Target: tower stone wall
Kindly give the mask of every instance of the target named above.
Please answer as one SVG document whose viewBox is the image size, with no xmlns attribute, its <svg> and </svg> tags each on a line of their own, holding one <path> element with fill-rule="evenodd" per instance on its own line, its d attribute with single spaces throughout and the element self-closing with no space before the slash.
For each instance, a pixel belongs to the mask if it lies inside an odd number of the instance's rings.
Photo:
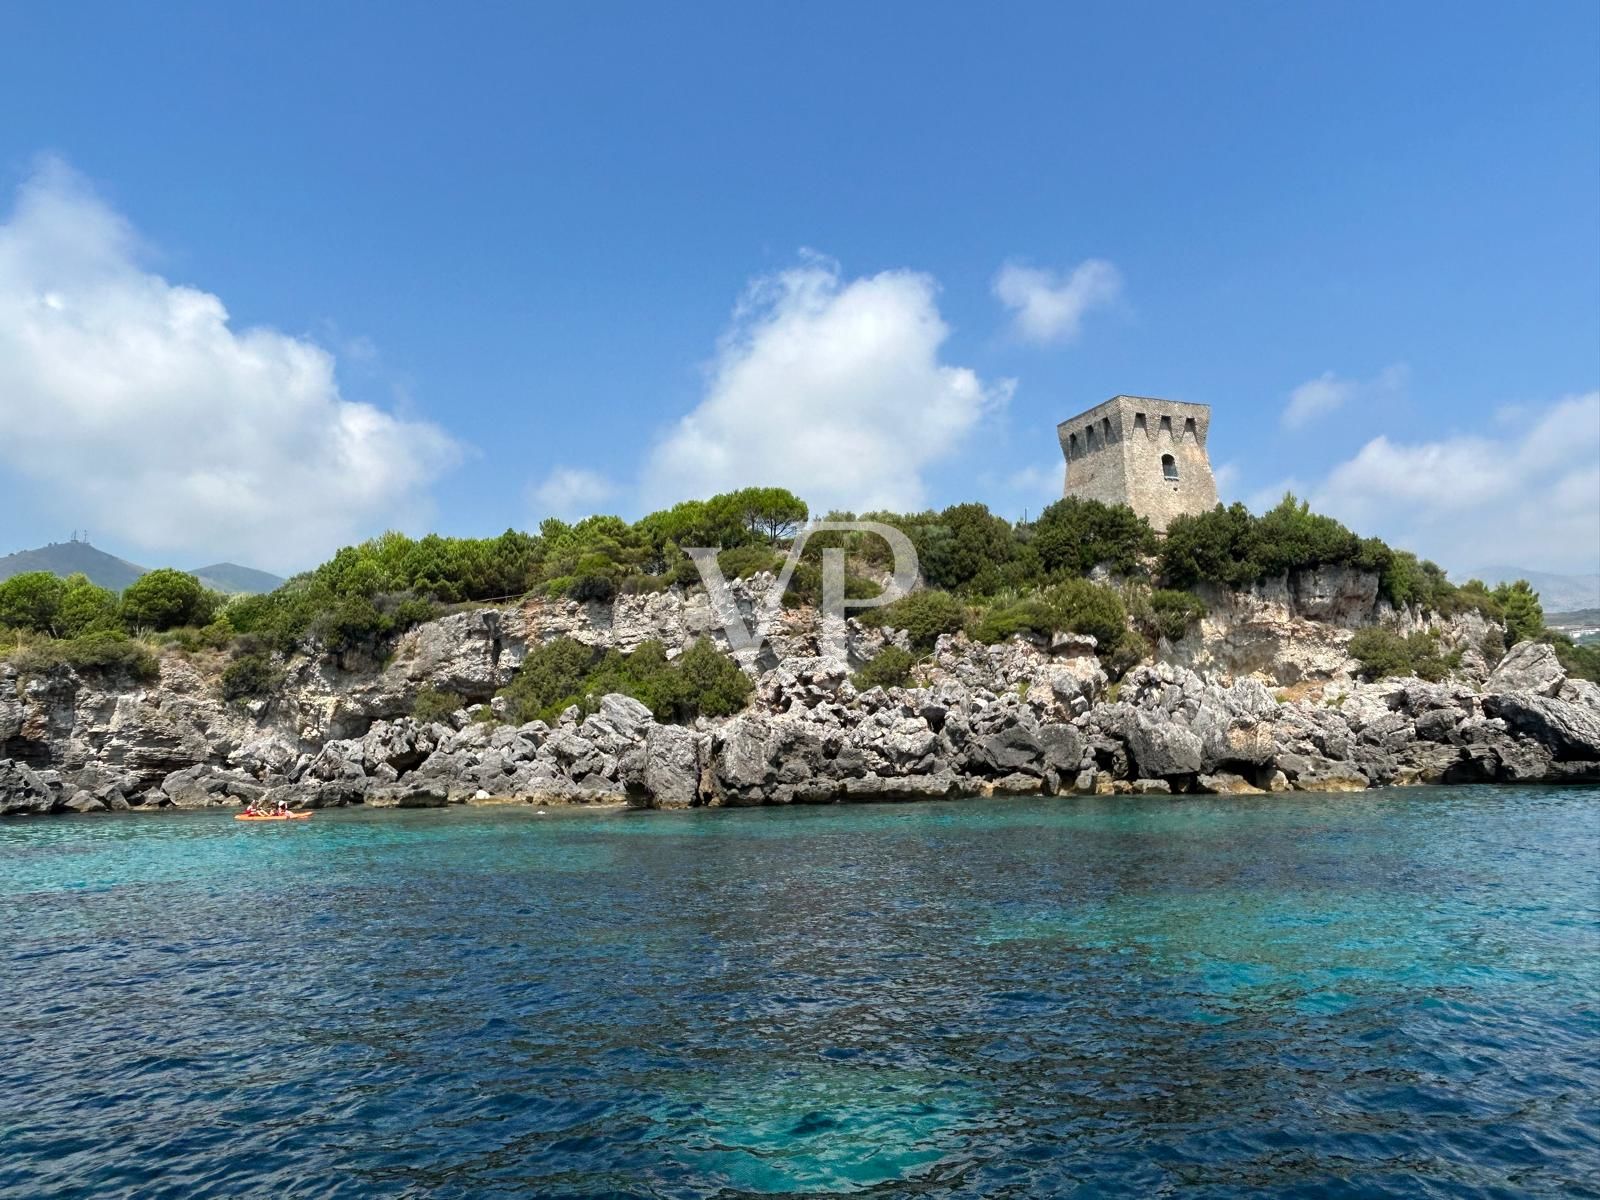
<svg viewBox="0 0 1600 1200">
<path fill-rule="evenodd" d="M 1126 504 L 1145 517 L 1158 532 L 1164 532 L 1174 517 L 1210 511 L 1219 501 L 1207 451 L 1210 406 L 1151 398 L 1119 395 L 1058 425 L 1058 436 L 1066 464 L 1064 494 L 1111 504 Z"/>
</svg>

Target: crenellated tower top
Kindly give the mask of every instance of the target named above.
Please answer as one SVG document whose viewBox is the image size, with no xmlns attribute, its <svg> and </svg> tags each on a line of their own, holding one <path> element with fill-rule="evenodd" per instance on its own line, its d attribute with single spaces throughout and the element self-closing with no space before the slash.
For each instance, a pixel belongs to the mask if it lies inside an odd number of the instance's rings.
<svg viewBox="0 0 1600 1200">
<path fill-rule="evenodd" d="M 1159 533 L 1177 516 L 1208 511 L 1217 505 L 1217 490 L 1207 454 L 1210 409 L 1207 405 L 1120 394 L 1058 425 L 1058 436 L 1066 464 L 1064 495 L 1128 506 L 1147 518 Z"/>
</svg>

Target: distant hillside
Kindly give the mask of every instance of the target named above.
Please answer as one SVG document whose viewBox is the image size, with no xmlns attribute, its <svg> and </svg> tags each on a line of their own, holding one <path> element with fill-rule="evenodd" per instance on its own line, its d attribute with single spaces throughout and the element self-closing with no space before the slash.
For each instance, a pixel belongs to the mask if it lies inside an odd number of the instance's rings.
<svg viewBox="0 0 1600 1200">
<path fill-rule="evenodd" d="M 63 577 L 80 572 L 100 586 L 120 593 L 148 569 L 97 549 L 86 542 L 70 541 L 66 543 L 52 543 L 40 548 L 20 551 L 0 558 L 0 581 L 30 571 L 47 571 Z"/>
<path fill-rule="evenodd" d="M 1600 643 L 1600 608 L 1591 608 L 1569 612 L 1546 614 L 1546 622 L 1548 627 L 1566 634 L 1579 644 L 1584 645 Z"/>
<path fill-rule="evenodd" d="M 1470 573 L 1470 577 L 1478 578 L 1491 585 L 1525 579 L 1539 593 L 1542 607 L 1546 613 L 1575 611 L 1600 607 L 1600 574 L 1582 574 L 1568 575 L 1540 572 L 1509 566 L 1484 566 Z"/>
<path fill-rule="evenodd" d="M 81 541 L 68 541 L 0 556 L 0 581 L 29 571 L 47 571 L 62 577 L 81 573 L 100 586 L 120 593 L 149 569 L 107 553 Z M 192 571 L 205 586 L 227 593 L 255 593 L 271 591 L 284 581 L 264 571 L 223 562 Z"/>
<path fill-rule="evenodd" d="M 272 574 L 256 569 L 225 562 L 194 569 L 191 573 L 197 576 L 204 585 L 215 590 L 231 594 L 253 594 L 270 592 L 280 586 L 285 580 Z"/>
</svg>

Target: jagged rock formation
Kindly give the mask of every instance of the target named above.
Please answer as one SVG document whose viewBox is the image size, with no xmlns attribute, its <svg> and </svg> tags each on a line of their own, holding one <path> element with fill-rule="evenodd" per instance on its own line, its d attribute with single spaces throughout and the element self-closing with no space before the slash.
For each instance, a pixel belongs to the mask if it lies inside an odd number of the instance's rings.
<svg viewBox="0 0 1600 1200">
<path fill-rule="evenodd" d="M 385 664 L 297 656 L 274 695 L 242 705 L 221 701 L 211 666 L 168 654 L 155 686 L 58 670 L 26 681 L 0 663 L 0 814 L 207 807 L 281 798 L 300 808 L 347 804 L 411 807 L 494 800 L 673 807 L 931 798 L 965 794 L 1346 790 L 1391 784 L 1474 781 L 1600 781 L 1600 686 L 1567 679 L 1549 646 L 1523 642 L 1492 669 L 1467 657 L 1455 682 L 1353 681 L 1343 647 L 1352 629 L 1382 619 L 1403 629 L 1422 625 L 1419 614 L 1383 612 L 1374 585 L 1349 573 L 1313 572 L 1219 602 L 1199 630 L 1111 687 L 1089 637 L 980 646 L 959 635 L 942 637 L 914 687 L 857 692 L 846 663 L 818 656 L 815 622 L 807 612 L 778 613 L 767 647 L 745 664 L 758 683 L 746 712 L 686 728 L 658 723 L 638 701 L 612 694 L 589 716 L 570 709 L 554 725 L 486 723 L 495 691 L 511 679 L 532 643 L 562 635 L 628 650 L 653 637 L 674 651 L 719 630 L 702 595 L 671 592 L 620 598 L 613 607 L 549 601 L 457 613 L 406 633 Z M 422 723 L 407 715 L 422 685 L 463 695 L 469 705 L 445 723 Z M 850 624 L 849 650 L 857 664 L 903 636 Z M 1445 639 L 1474 654 L 1490 628 L 1475 617 L 1444 624 Z M 748 612 L 765 581 L 756 579 L 737 591 Z"/>
<path fill-rule="evenodd" d="M 1479 681 L 1488 673 L 1481 646 L 1499 628 L 1471 609 L 1443 620 L 1416 610 L 1398 610 L 1379 595 L 1378 577 L 1343 566 L 1327 566 L 1295 572 L 1237 592 L 1205 586 L 1198 589 L 1210 609 L 1198 626 L 1171 649 L 1170 659 L 1209 677 L 1256 674 L 1276 684 L 1339 678 L 1349 672 L 1348 642 L 1357 629 L 1382 624 L 1404 634 L 1435 628 L 1445 651 L 1461 650 L 1463 675 Z"/>
</svg>

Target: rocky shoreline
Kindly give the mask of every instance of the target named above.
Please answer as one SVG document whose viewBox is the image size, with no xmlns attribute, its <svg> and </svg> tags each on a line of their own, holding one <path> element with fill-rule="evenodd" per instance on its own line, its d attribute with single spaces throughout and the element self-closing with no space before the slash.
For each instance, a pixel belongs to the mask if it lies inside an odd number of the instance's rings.
<svg viewBox="0 0 1600 1200">
<path fill-rule="evenodd" d="M 674 593 L 624 598 L 611 607 L 542 604 L 458 613 L 408 633 L 388 662 L 334 661 L 315 652 L 296 657 L 273 696 L 240 705 L 219 699 L 212 664 L 175 654 L 164 658 L 158 684 L 82 677 L 64 668 L 26 681 L 0 663 L 0 815 L 200 808 L 285 799 L 294 807 L 428 807 L 495 800 L 548 804 L 622 803 L 641 808 L 908 800 L 999 794 L 1151 794 L 1345 791 L 1393 785 L 1471 782 L 1600 783 L 1600 686 L 1567 678 L 1548 645 L 1521 642 L 1491 670 L 1474 649 L 1487 629 L 1461 620 L 1442 631 L 1463 650 L 1463 667 L 1451 681 L 1355 680 L 1342 649 L 1351 629 L 1379 620 L 1402 628 L 1422 622 L 1421 614 L 1385 612 L 1363 577 L 1320 574 L 1221 601 L 1198 631 L 1111 683 L 1085 637 L 984 646 L 957 635 L 941 637 L 914 687 L 857 691 L 847 662 L 819 657 L 808 613 L 783 613 L 763 653 L 744 664 L 757 681 L 749 707 L 732 717 L 684 726 L 659 723 L 641 702 L 612 693 L 588 716 L 571 708 L 552 724 L 496 721 L 494 692 L 512 676 L 530 644 L 564 635 L 627 649 L 653 637 L 674 652 L 714 626 L 702 597 Z M 448 689 L 472 701 L 444 722 L 423 722 L 406 715 L 422 685 Z M 858 662 L 904 635 L 851 624 L 851 658 Z"/>
</svg>

